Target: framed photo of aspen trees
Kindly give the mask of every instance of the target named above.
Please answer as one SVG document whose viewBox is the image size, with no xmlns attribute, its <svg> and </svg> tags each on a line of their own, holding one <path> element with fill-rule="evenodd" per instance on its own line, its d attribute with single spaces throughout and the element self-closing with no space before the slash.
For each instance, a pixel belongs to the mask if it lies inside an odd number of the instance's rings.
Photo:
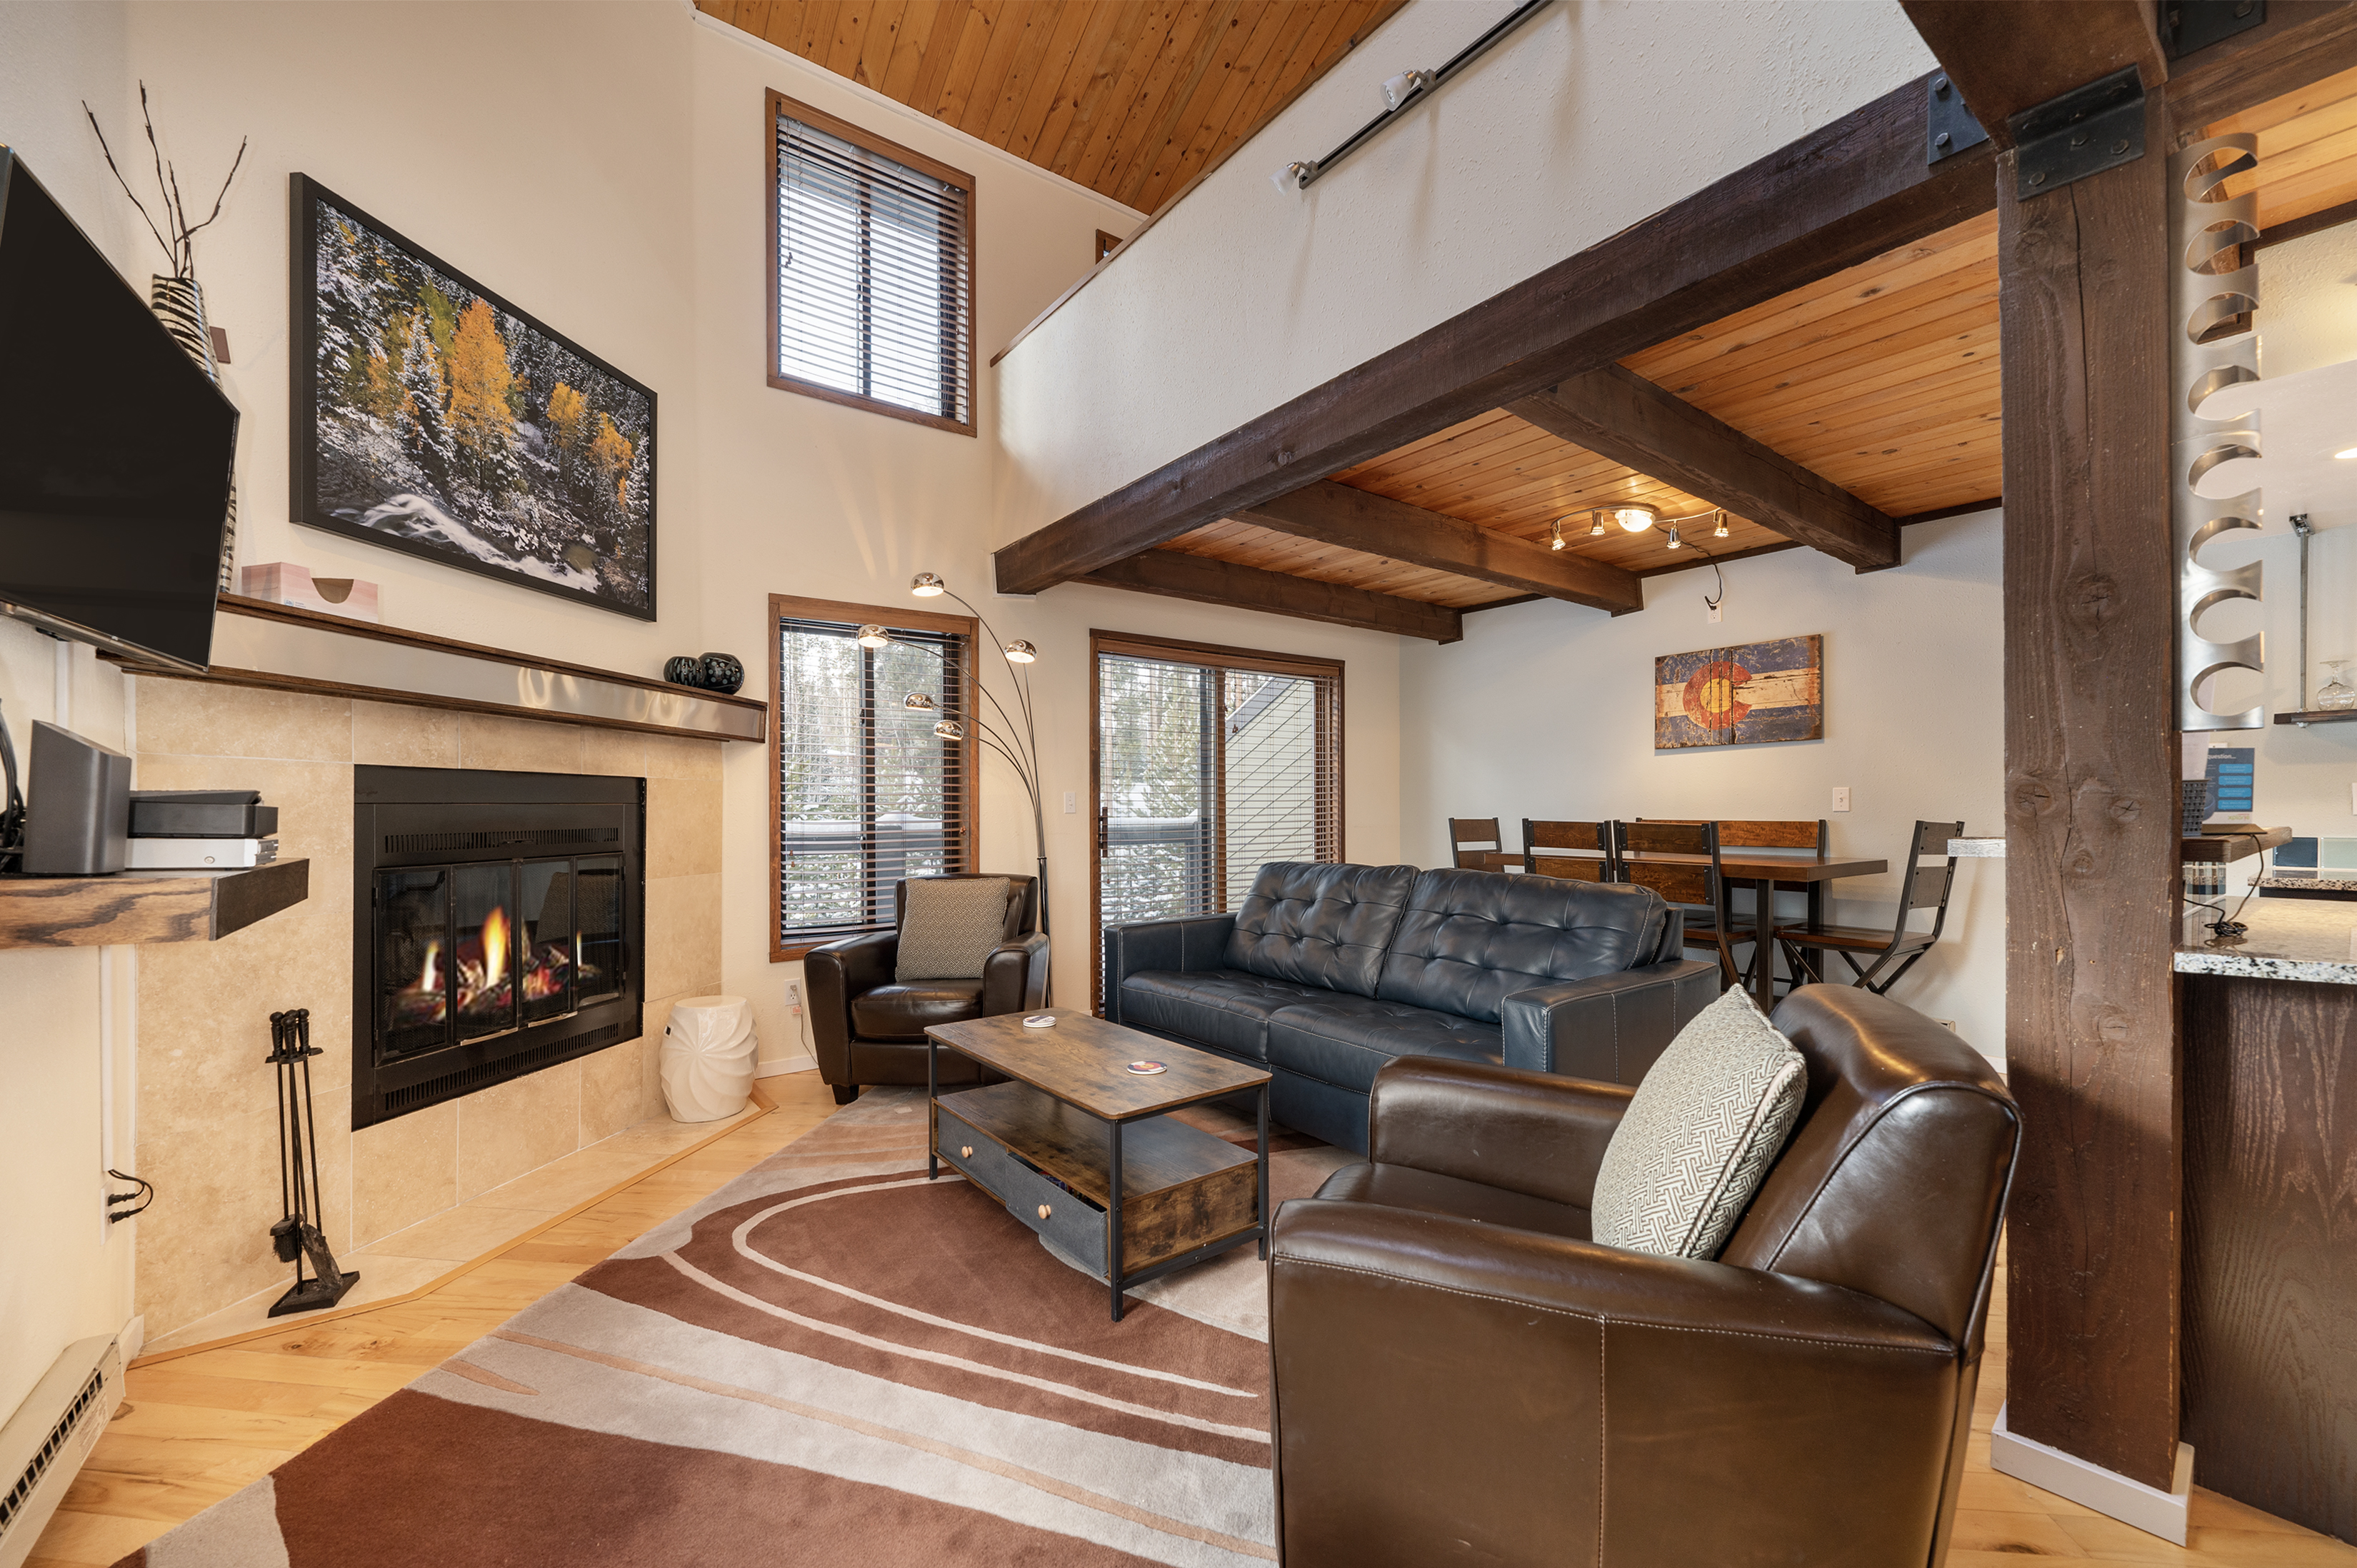
<svg viewBox="0 0 2357 1568">
<path fill-rule="evenodd" d="M 655 398 L 653 392 L 299 173 L 292 176 L 292 438 L 296 521 L 645 620 L 656 618 Z"/>
</svg>

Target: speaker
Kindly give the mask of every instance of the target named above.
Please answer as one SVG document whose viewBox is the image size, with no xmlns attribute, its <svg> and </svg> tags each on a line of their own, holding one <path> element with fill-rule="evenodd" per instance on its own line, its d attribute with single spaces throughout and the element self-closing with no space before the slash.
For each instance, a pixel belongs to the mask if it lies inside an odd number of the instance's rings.
<svg viewBox="0 0 2357 1568">
<path fill-rule="evenodd" d="M 122 871 L 126 863 L 130 805 L 131 759 L 50 723 L 35 721 L 32 730 L 22 872 L 32 875 L 106 875 Z"/>
</svg>

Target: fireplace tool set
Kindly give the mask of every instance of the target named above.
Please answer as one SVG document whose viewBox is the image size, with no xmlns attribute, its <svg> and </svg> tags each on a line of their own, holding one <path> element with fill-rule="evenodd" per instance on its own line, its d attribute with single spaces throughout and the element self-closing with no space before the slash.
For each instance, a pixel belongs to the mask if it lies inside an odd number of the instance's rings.
<svg viewBox="0 0 2357 1568">
<path fill-rule="evenodd" d="M 308 1069 L 308 1059 L 325 1053 L 309 1043 L 307 1008 L 271 1014 L 273 1049 L 266 1060 L 277 1069 L 284 1218 L 270 1228 L 277 1259 L 296 1264 L 296 1283 L 267 1310 L 269 1317 L 333 1306 L 359 1280 L 360 1274 L 340 1270 L 317 1224 L 320 1194 L 315 1119 Z M 303 1262 L 307 1256 L 316 1276 L 306 1280 Z"/>
</svg>

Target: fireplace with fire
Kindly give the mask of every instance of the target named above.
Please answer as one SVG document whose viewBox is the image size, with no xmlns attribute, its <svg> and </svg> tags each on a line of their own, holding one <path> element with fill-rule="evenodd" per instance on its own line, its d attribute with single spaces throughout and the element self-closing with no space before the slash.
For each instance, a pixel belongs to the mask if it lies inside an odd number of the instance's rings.
<svg viewBox="0 0 2357 1568">
<path fill-rule="evenodd" d="M 641 1033 L 644 780 L 628 778 L 361 766 L 356 770 L 353 1127 L 368 1126 L 636 1037 Z"/>
</svg>

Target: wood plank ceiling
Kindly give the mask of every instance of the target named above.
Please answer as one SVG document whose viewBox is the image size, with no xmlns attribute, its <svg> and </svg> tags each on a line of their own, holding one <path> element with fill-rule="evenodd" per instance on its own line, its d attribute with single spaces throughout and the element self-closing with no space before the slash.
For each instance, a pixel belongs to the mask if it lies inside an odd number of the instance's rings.
<svg viewBox="0 0 2357 1568">
<path fill-rule="evenodd" d="M 1143 211 L 1164 206 L 1401 6 L 1405 0 L 696 0 L 711 15 Z M 1891 518 L 1944 514 L 2000 494 L 2001 450 L 1996 215 L 1988 213 L 1622 360 L 1621 366 Z M 1559 520 L 1566 551 L 1646 576 L 1701 564 L 1695 553 L 1668 551 L 1663 532 L 1589 533 L 1590 510 L 1634 499 L 1695 521 L 1684 540 L 1719 558 L 1797 546 L 1784 532 L 1730 513 L 1726 539 L 1713 536 L 1709 503 L 1498 409 L 1332 475 L 1338 482 L 1542 545 Z M 2357 70 L 2325 79 L 2210 127 L 2258 134 L 2261 165 L 2231 188 L 2258 188 L 2263 227 L 2330 221 L 2357 199 Z M 1228 519 L 1170 540 L 1169 551 L 1458 609 L 1518 600 L 1522 590 Z"/>
<path fill-rule="evenodd" d="M 699 10 L 1133 208 L 1152 214 L 1390 17 L 1406 0 L 696 0 Z"/>
<path fill-rule="evenodd" d="M 1996 221 L 1993 212 L 1622 360 L 1623 366 L 1896 518 L 1942 513 L 2001 493 Z M 1336 480 L 1532 542 L 1546 542 L 1551 523 L 1562 518 L 1566 549 L 1648 576 L 1700 564 L 1694 554 L 1668 552 L 1663 532 L 1587 534 L 1587 510 L 1624 499 L 1649 501 L 1673 519 L 1709 510 L 1706 503 L 1545 432 L 1504 411 L 1494 411 L 1336 475 Z M 2258 168 L 2229 184 L 2234 194 L 2256 188 L 2263 230 L 2357 218 L 2357 70 L 2337 74 L 2209 127 L 2212 133 L 2255 132 L 2261 145 Z M 1509 587 L 1354 552 L 1232 521 L 1184 534 L 1166 548 L 1464 609 L 1526 597 Z M 1707 524 L 1682 531 L 1688 542 L 1721 557 L 1793 546 L 1778 532 L 1733 516 L 1727 540 L 1711 538 Z"/>
</svg>

